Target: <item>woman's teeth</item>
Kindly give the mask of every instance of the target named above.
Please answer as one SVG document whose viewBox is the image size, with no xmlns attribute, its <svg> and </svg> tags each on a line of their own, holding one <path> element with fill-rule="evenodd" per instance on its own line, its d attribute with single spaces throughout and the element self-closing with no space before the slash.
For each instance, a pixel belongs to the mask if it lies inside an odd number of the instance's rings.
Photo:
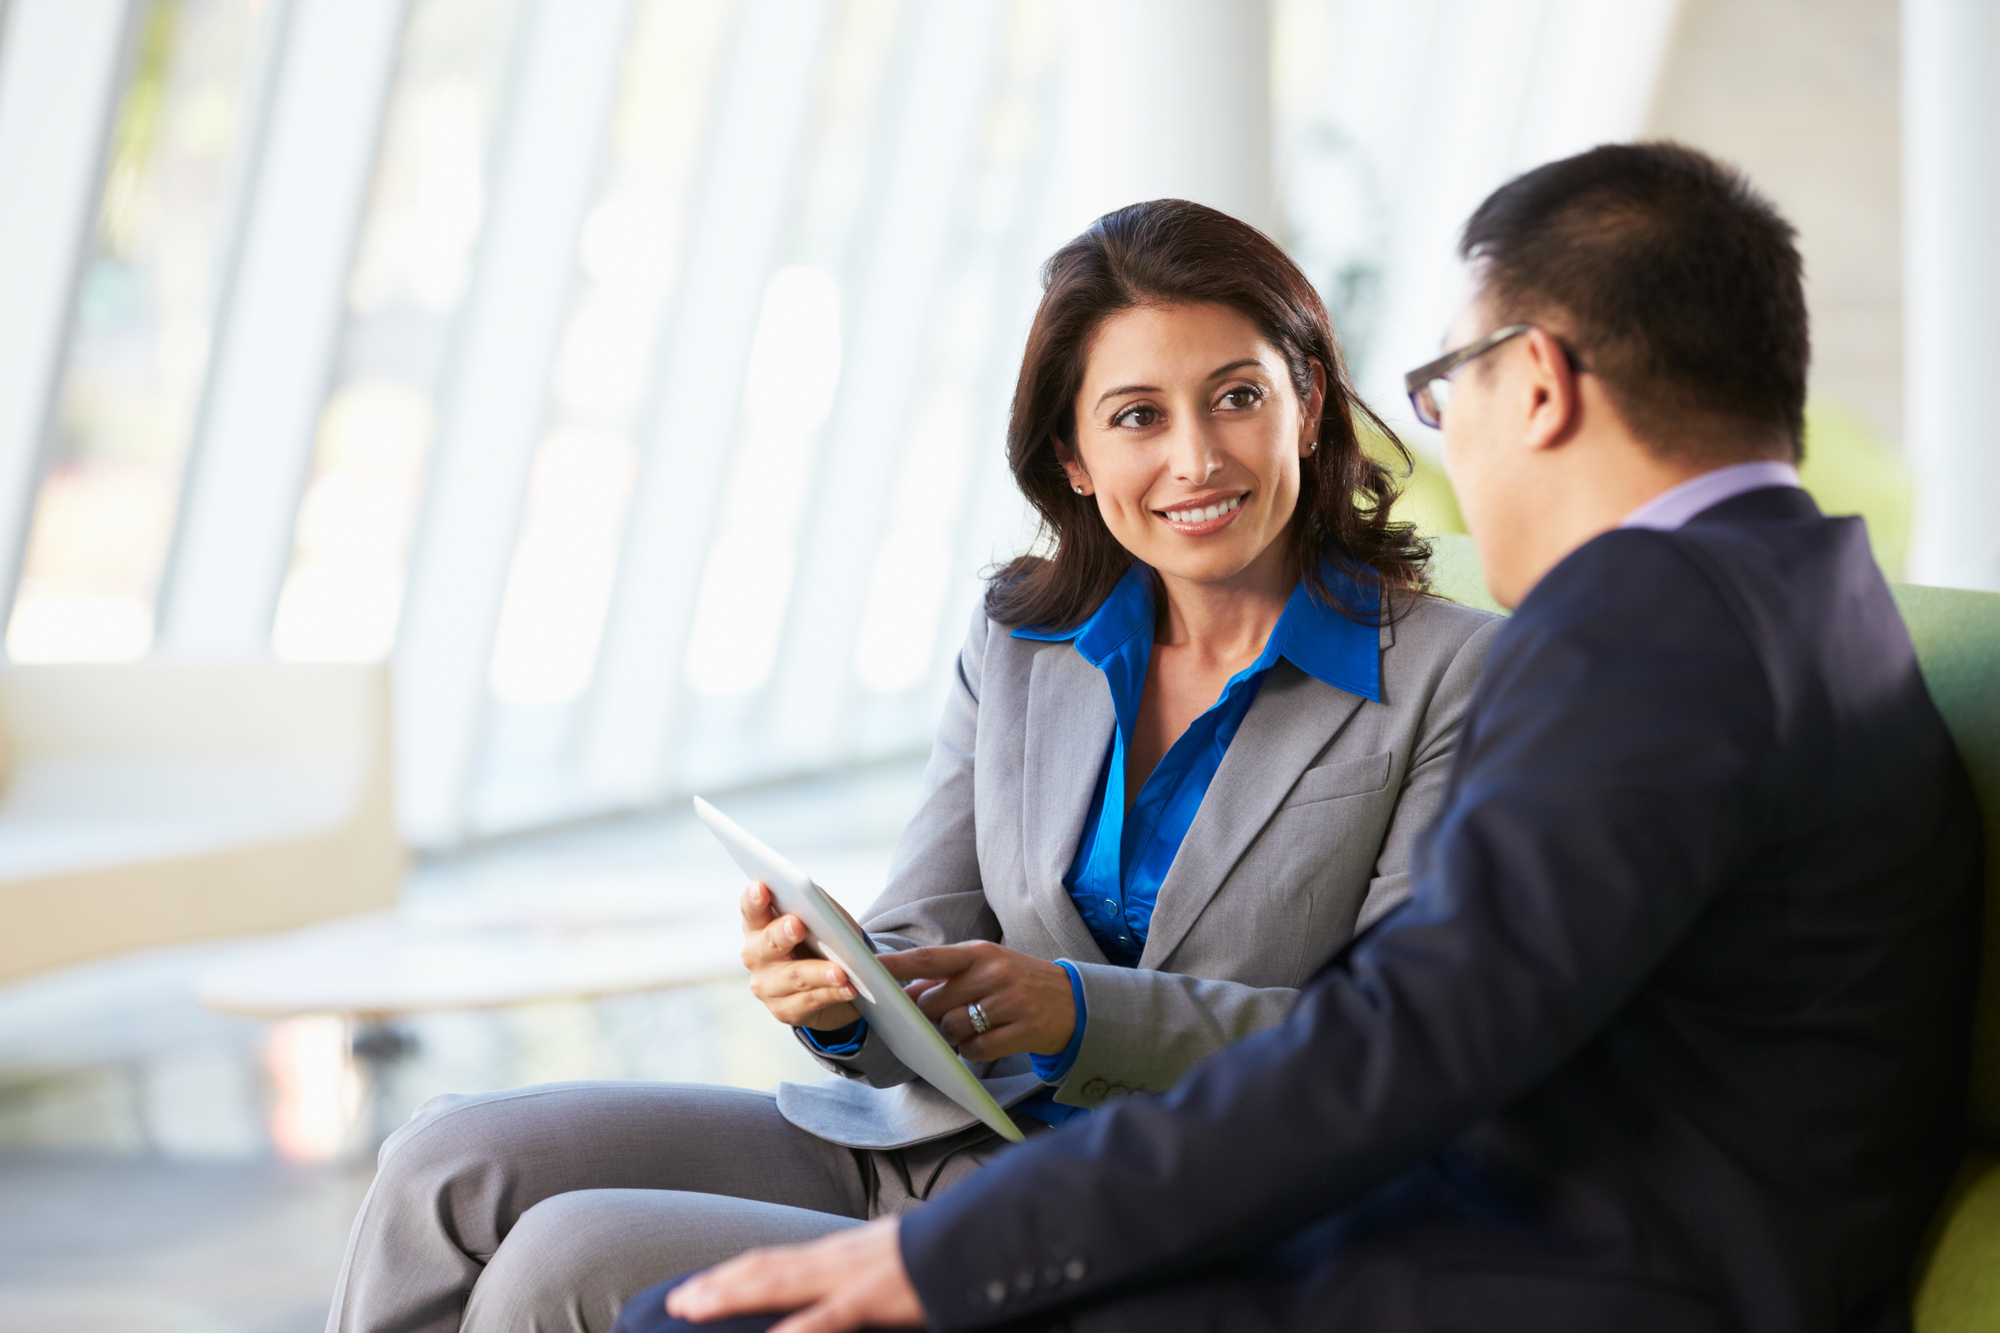
<svg viewBox="0 0 2000 1333">
<path fill-rule="evenodd" d="M 1205 522 L 1215 519 L 1232 511 L 1239 506 L 1244 497 L 1240 495 L 1226 501 L 1210 505 L 1205 508 L 1165 511 L 1165 517 L 1172 522 L 1188 524 Z"/>
</svg>

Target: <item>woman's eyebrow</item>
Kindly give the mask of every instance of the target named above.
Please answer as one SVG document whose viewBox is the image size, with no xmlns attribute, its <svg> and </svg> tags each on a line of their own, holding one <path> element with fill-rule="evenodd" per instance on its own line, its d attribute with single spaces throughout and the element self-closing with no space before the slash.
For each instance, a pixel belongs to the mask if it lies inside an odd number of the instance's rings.
<svg viewBox="0 0 2000 1333">
<path fill-rule="evenodd" d="M 1262 368 L 1263 364 L 1259 358 L 1251 357 L 1245 357 L 1227 364 L 1213 371 L 1208 378 L 1212 381 L 1223 377 L 1234 371 L 1247 367 L 1255 367 Z"/>
<path fill-rule="evenodd" d="M 1128 385 L 1106 390 L 1100 397 L 1093 406 L 1101 406 L 1106 400 L 1122 395 L 1133 393 L 1156 393 L 1161 391 L 1157 386 L 1147 385 Z"/>
</svg>

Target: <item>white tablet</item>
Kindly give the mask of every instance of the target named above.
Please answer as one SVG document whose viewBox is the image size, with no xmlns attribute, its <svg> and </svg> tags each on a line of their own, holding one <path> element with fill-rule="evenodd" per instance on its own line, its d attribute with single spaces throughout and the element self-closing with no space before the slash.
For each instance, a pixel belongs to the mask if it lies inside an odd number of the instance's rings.
<svg viewBox="0 0 2000 1333">
<path fill-rule="evenodd" d="M 768 885 L 781 912 L 798 916 L 807 930 L 806 943 L 844 969 L 859 994 L 854 1002 L 873 1030 L 909 1068 L 1009 1141 L 1023 1141 L 1022 1133 L 932 1023 L 877 959 L 867 938 L 836 903 L 800 869 L 747 832 L 705 800 L 695 796 L 693 803 L 697 814 L 747 875 Z"/>
</svg>

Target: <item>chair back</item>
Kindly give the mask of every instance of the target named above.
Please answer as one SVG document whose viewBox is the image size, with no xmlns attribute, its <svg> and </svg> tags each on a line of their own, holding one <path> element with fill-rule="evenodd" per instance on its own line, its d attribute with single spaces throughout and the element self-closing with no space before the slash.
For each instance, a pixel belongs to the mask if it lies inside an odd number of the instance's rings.
<svg viewBox="0 0 2000 1333">
<path fill-rule="evenodd" d="M 1976 1005 L 1968 1147 L 1959 1175 L 1937 1215 L 1914 1273 L 1912 1312 L 1915 1333 L 1975 1333 L 2000 1328 L 2000 595 L 1898 584 L 1893 590 L 1917 649 L 1920 667 L 1928 688 L 1956 742 L 1978 796 L 1986 835 L 1986 910 L 1982 976 Z"/>
<path fill-rule="evenodd" d="M 1976 1012 L 1970 1125 L 1976 1148 L 2000 1152 L 2000 594 L 1899 585 L 1892 589 L 1916 647 L 1924 681 L 1956 743 L 1977 793 L 1986 835 L 1986 897 L 1984 962 Z"/>
</svg>

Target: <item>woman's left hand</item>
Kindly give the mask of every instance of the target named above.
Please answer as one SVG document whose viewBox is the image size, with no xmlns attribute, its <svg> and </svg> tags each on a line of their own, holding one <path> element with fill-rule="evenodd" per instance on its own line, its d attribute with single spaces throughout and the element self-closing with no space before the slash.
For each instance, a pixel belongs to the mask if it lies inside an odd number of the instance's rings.
<svg viewBox="0 0 2000 1333">
<path fill-rule="evenodd" d="M 906 983 L 905 989 L 965 1058 L 984 1061 L 1022 1052 L 1050 1055 L 1062 1053 L 1076 1029 L 1075 1003 L 1067 970 L 1056 964 L 991 942 L 981 941 L 962 944 L 924 947 L 878 955 L 889 974 Z M 975 1002 L 990 1025 L 984 1034 L 975 1033 L 968 1009 Z"/>
</svg>

